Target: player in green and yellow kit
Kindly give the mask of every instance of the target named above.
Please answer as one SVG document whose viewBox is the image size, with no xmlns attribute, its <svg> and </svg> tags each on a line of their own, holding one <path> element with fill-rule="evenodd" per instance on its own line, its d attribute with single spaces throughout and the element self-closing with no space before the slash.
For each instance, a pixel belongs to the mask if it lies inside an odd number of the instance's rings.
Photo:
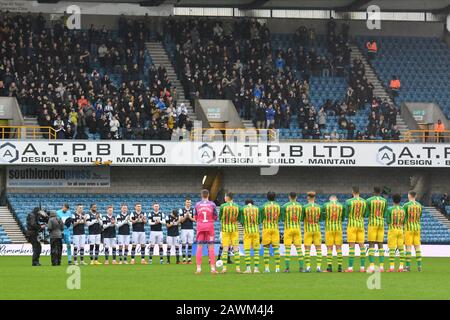
<svg viewBox="0 0 450 320">
<path fill-rule="evenodd" d="M 281 206 L 275 201 L 276 195 L 275 193 L 271 191 L 267 193 L 267 202 L 263 205 L 261 209 L 263 230 L 262 231 L 262 244 L 264 248 L 264 260 L 265 268 L 264 273 L 270 273 L 269 264 L 269 250 L 271 244 L 274 252 L 276 268 L 275 272 L 280 272 L 280 257 L 279 248 L 280 240 L 279 225 L 279 221 L 281 214 Z"/>
<path fill-rule="evenodd" d="M 320 222 L 322 218 L 321 211 L 321 206 L 315 203 L 315 192 L 308 192 L 307 195 L 308 204 L 303 207 L 304 234 L 305 256 L 305 260 L 306 268 L 305 272 L 311 272 L 310 255 L 310 250 L 313 243 L 317 254 L 316 261 L 317 266 L 316 269 L 317 272 L 321 272 L 322 254 L 321 246 L 322 242 L 321 231 L 320 226 Z"/>
<path fill-rule="evenodd" d="M 359 187 L 353 187 L 352 192 L 353 198 L 347 200 L 345 205 L 345 209 L 346 215 L 348 221 L 347 226 L 347 241 L 349 244 L 349 264 L 348 268 L 345 272 L 353 272 L 353 268 L 355 253 L 355 246 L 356 242 L 359 245 L 361 262 L 360 267 L 360 272 L 365 272 L 365 254 L 364 240 L 365 236 L 364 225 L 364 218 L 366 210 L 366 200 L 360 197 Z"/>
<path fill-rule="evenodd" d="M 367 202 L 366 217 L 368 217 L 368 231 L 369 253 L 369 260 L 370 264 L 369 268 L 369 272 L 374 272 L 374 265 L 375 259 L 374 255 L 375 251 L 375 244 L 377 244 L 379 255 L 379 271 L 382 272 L 384 271 L 384 248 L 383 246 L 385 229 L 384 231 L 384 223 L 385 217 L 387 210 L 387 203 L 386 199 L 381 196 L 381 189 L 378 187 L 374 187 L 374 195 L 366 200 Z"/>
<path fill-rule="evenodd" d="M 327 248 L 327 272 L 332 272 L 332 266 L 333 246 L 337 247 L 336 248 L 338 267 L 338 272 L 342 272 L 342 255 L 343 233 L 342 224 L 345 214 L 345 206 L 338 202 L 336 195 L 331 195 L 328 202 L 322 205 L 322 219 L 325 220 L 325 241 Z"/>
<path fill-rule="evenodd" d="M 225 194 L 225 202 L 220 206 L 219 215 L 219 220 L 221 225 L 222 235 L 223 258 L 226 262 L 228 258 L 228 250 L 231 245 L 234 250 L 234 254 L 236 266 L 236 272 L 240 274 L 240 264 L 239 241 L 238 222 L 240 209 L 238 205 L 233 202 L 233 194 L 229 192 Z M 227 273 L 227 266 L 225 263 L 223 266 L 222 273 Z"/>
<path fill-rule="evenodd" d="M 297 202 L 297 196 L 295 192 L 291 192 L 289 195 L 289 202 L 283 205 L 281 213 L 281 219 L 284 223 L 284 234 L 285 256 L 285 264 L 286 268 L 284 272 L 290 272 L 290 261 L 291 257 L 290 253 L 292 245 L 294 245 L 296 249 L 297 254 L 299 263 L 299 268 L 300 272 L 303 272 L 303 257 L 302 246 L 301 229 L 300 222 L 302 219 L 302 208 L 301 204 Z"/>
<path fill-rule="evenodd" d="M 259 251 L 260 247 L 260 234 L 259 227 L 262 219 L 261 218 L 260 210 L 254 203 L 252 199 L 247 199 L 245 202 L 245 206 L 241 207 L 240 210 L 239 220 L 244 229 L 243 246 L 244 244 L 245 257 L 246 271 L 243 273 L 251 273 L 251 266 L 250 268 L 251 261 L 250 250 L 253 249 L 254 253 L 254 273 L 259 273 L 259 265 L 260 255 Z"/>
<path fill-rule="evenodd" d="M 389 207 L 386 216 L 386 221 L 388 225 L 388 239 L 389 257 L 390 263 L 389 272 L 394 272 L 395 266 L 395 253 L 396 249 L 399 249 L 400 261 L 398 272 L 402 272 L 404 264 L 404 226 L 406 214 L 404 210 L 400 204 L 401 198 L 400 194 L 395 194 L 392 196 L 394 204 L 392 207 Z"/>
<path fill-rule="evenodd" d="M 414 245 L 416 256 L 418 271 L 422 271 L 421 241 L 421 228 L 422 206 L 419 202 L 416 201 L 416 192 L 410 191 L 408 194 L 408 202 L 403 205 L 406 213 L 405 230 L 406 259 L 406 271 L 410 271 L 411 259 L 411 249 L 412 245 Z"/>
</svg>

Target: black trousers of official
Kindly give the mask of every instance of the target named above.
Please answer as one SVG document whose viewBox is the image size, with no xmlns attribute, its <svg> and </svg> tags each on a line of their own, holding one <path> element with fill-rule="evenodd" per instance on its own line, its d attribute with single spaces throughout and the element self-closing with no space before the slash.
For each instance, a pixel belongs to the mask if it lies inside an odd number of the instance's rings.
<svg viewBox="0 0 450 320">
<path fill-rule="evenodd" d="M 51 262 L 53 266 L 60 265 L 61 265 L 62 249 L 62 239 L 60 238 L 54 238 L 50 240 L 51 254 Z"/>
<path fill-rule="evenodd" d="M 32 264 L 33 266 L 39 264 L 39 260 L 42 248 L 42 247 L 37 235 L 36 236 L 32 235 L 34 236 L 30 236 L 29 239 L 31 243 L 33 252 L 32 259 Z"/>
</svg>

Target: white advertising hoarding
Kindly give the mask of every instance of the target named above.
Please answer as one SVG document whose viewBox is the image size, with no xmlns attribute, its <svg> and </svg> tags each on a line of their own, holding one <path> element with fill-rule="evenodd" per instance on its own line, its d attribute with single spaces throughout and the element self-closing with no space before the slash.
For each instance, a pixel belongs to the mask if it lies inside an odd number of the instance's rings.
<svg viewBox="0 0 450 320">
<path fill-rule="evenodd" d="M 124 141 L 88 141 L 54 140 L 52 141 L 5 141 L 0 144 L 0 164 L 15 165 L 50 165 L 54 166 L 63 165 L 88 165 L 96 162 L 107 162 L 114 166 L 260 166 L 306 166 L 361 167 L 450 167 L 450 144 L 360 143 L 330 143 L 324 142 L 316 143 L 302 142 L 298 143 L 284 142 L 216 142 L 208 143 L 200 142 Z"/>
</svg>

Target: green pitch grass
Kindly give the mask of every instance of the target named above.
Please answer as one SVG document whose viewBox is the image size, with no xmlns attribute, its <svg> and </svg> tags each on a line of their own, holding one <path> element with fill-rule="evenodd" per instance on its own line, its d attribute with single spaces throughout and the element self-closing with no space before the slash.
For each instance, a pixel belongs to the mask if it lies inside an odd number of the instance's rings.
<svg viewBox="0 0 450 320">
<path fill-rule="evenodd" d="M 380 289 L 369 290 L 366 284 L 371 274 L 353 273 L 297 273 L 297 261 L 291 261 L 291 274 L 275 274 L 273 266 L 271 274 L 234 274 L 234 264 L 228 267 L 228 274 L 211 275 L 205 261 L 202 275 L 194 275 L 195 265 L 159 265 L 159 261 L 155 260 L 153 265 L 116 265 L 80 266 L 81 274 L 81 288 L 77 290 L 68 290 L 65 283 L 70 275 L 66 273 L 66 265 L 55 267 L 51 266 L 49 256 L 41 259 L 42 267 L 31 267 L 31 257 L 0 257 L 0 299 L 173 299 L 177 300 L 190 299 L 217 299 L 221 300 L 232 299 L 450 299 L 450 258 L 423 258 L 423 272 L 417 273 L 413 259 L 413 273 L 380 273 Z M 355 264 L 355 270 L 359 270 L 359 265 Z M 64 264 L 68 261 L 63 257 Z"/>
</svg>

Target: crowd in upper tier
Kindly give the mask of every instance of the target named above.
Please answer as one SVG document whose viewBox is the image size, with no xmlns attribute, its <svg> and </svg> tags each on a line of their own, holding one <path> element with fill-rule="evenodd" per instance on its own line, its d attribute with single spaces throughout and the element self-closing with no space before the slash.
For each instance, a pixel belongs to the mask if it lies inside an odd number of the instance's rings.
<svg viewBox="0 0 450 320">
<path fill-rule="evenodd" d="M 326 51 L 317 48 L 317 36 L 314 30 L 302 26 L 296 31 L 292 48 L 272 48 L 272 37 L 267 25 L 251 19 L 237 19 L 232 24 L 210 19 L 178 19 L 168 18 L 158 39 L 175 44 L 174 67 L 182 82 L 185 94 L 192 102 L 196 99 L 229 99 L 233 101 L 241 117 L 253 121 L 256 128 L 288 129 L 296 121 L 305 138 L 388 139 L 398 139 L 400 134 L 395 125 L 397 108 L 373 96 L 373 86 L 366 80 L 361 62 L 350 60 L 349 29 L 347 24 L 337 25 L 333 19 L 327 22 Z M 64 17 L 50 25 L 42 15 L 15 15 L 8 13 L 0 16 L 0 95 L 17 97 L 23 114 L 37 116 L 39 125 L 54 127 L 58 138 L 97 139 L 170 139 L 174 136 L 187 136 L 193 125 L 185 105 L 177 102 L 181 88 L 174 88 L 164 66 L 154 66 L 144 45 L 151 33 L 145 20 L 127 20 L 123 15 L 119 18 L 117 31 L 92 26 L 87 30 L 74 31 L 64 28 Z M 346 77 L 349 87 L 342 100 L 328 100 L 322 105 L 313 105 L 310 100 L 312 77 Z M 366 130 L 358 130 L 352 120 L 347 119 L 370 105 L 371 111 Z M 327 128 L 329 116 L 338 116 L 339 127 L 345 134 L 338 135 Z"/>
</svg>

